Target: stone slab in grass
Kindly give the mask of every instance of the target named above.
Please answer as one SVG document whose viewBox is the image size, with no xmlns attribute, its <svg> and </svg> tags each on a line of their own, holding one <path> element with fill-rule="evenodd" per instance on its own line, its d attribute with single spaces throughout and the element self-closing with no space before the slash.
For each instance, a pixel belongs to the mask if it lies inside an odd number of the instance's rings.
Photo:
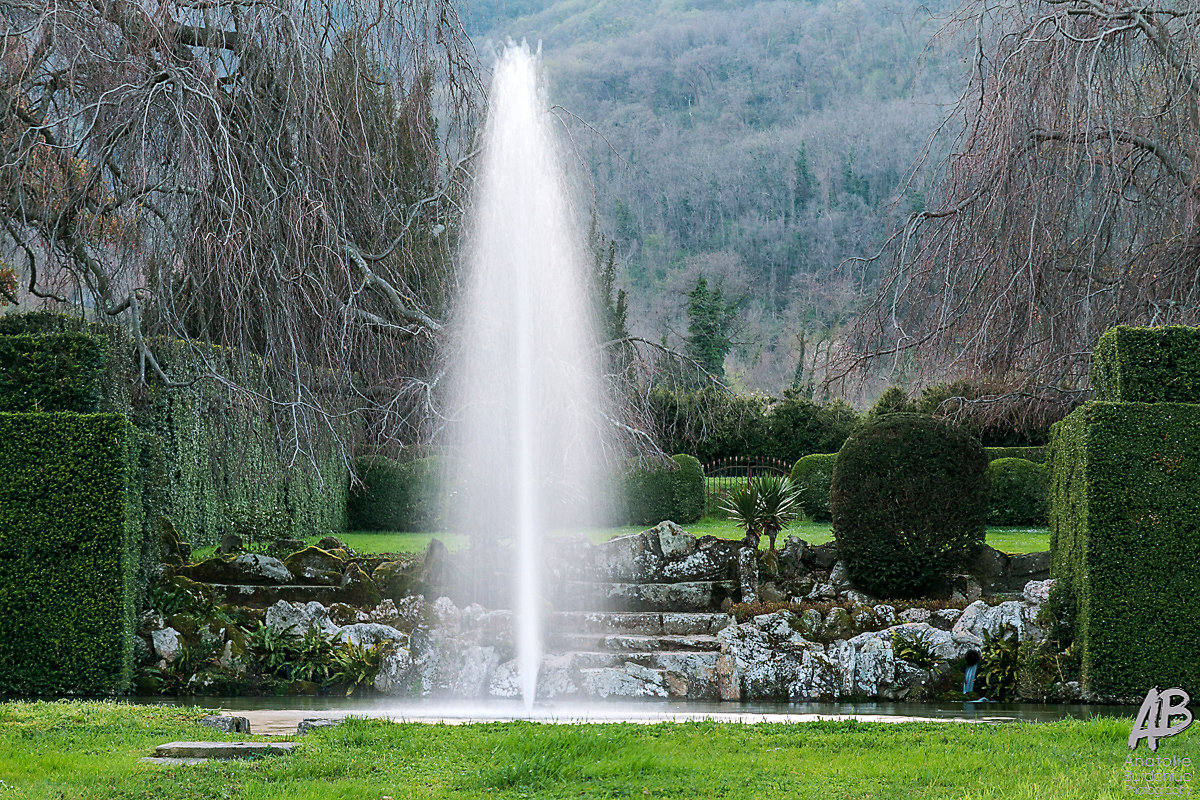
<svg viewBox="0 0 1200 800">
<path fill-rule="evenodd" d="M 186 742 L 178 741 L 157 746 L 154 757 L 161 759 L 210 759 L 227 760 L 272 755 L 281 755 L 291 752 L 295 745 L 290 742 Z"/>
</svg>

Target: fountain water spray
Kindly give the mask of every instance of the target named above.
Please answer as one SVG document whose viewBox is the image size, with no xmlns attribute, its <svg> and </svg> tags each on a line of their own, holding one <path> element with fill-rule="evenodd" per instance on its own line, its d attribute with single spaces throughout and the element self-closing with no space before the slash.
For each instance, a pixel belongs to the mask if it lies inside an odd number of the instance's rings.
<svg viewBox="0 0 1200 800">
<path fill-rule="evenodd" d="M 510 583 L 521 693 L 527 708 L 532 708 L 542 654 L 543 583 L 541 558 L 549 531 L 597 521 L 601 450 L 599 353 L 584 250 L 545 100 L 538 86 L 538 58 L 524 45 L 507 47 L 495 68 L 469 220 L 463 292 L 456 313 L 451 385 L 450 514 L 453 528 L 471 535 L 476 550 L 492 553 Z"/>
</svg>

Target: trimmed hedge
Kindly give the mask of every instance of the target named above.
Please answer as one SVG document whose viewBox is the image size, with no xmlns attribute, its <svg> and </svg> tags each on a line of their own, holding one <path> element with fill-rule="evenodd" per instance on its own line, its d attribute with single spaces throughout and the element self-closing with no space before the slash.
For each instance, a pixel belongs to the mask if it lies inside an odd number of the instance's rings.
<svg viewBox="0 0 1200 800">
<path fill-rule="evenodd" d="M 120 415 L 82 415 L 71 413 L 0 414 L 0 476 L 0 609 L 0 693 L 114 693 L 126 690 L 132 676 L 136 576 L 141 538 L 140 500 L 136 482 L 137 432 Z"/>
<path fill-rule="evenodd" d="M 149 518 L 153 524 L 166 515 L 182 538 L 198 545 L 217 543 L 222 534 L 231 531 L 237 516 L 252 517 L 260 512 L 283 513 L 295 535 L 318 535 L 345 529 L 349 471 L 331 436 L 326 435 L 316 446 L 317 469 L 303 459 L 290 470 L 277 451 L 274 419 L 251 413 L 208 380 L 169 390 L 152 380 L 138 385 L 129 334 L 118 326 L 96 324 L 58 314 L 38 312 L 28 314 L 0 316 L 0 411 L 42 411 L 111 412 L 126 414 L 154 446 L 155 465 L 145 464 L 165 483 Z M 156 349 L 166 372 L 181 383 L 191 379 L 186 352 L 195 346 L 184 342 L 159 342 Z M 261 376 L 241 373 L 238 380 L 254 387 Z M 230 364 L 230 359 L 214 347 L 214 361 Z"/>
<path fill-rule="evenodd" d="M 847 441 L 839 453 L 832 474 L 830 505 L 838 554 L 855 586 L 878 597 L 912 597 L 940 588 L 950 571 L 966 566 L 983 545 L 986 526 L 987 494 L 987 458 L 980 443 L 959 427 L 921 414 L 897 413 L 867 423 Z"/>
<path fill-rule="evenodd" d="M 1039 464 L 1044 464 L 1046 460 L 1046 447 L 985 447 L 984 449 L 990 461 L 994 461 L 1006 458 L 1019 458 Z"/>
<path fill-rule="evenodd" d="M 0 412 L 68 411 L 82 413 L 96 412 L 99 408 L 104 394 L 103 384 L 107 368 L 108 348 L 106 339 L 81 332 L 39 333 L 0 336 Z"/>
<path fill-rule="evenodd" d="M 1048 523 L 1049 505 L 1049 477 L 1045 466 L 1020 458 L 1000 458 L 990 462 L 988 469 L 989 486 L 988 521 L 990 525 L 1007 526 L 1030 525 L 1044 526 Z"/>
<path fill-rule="evenodd" d="M 1090 375 L 1095 399 L 1100 401 L 1200 403 L 1200 328 L 1176 326 L 1146 328 L 1117 326 L 1102 334 L 1095 351 Z"/>
<path fill-rule="evenodd" d="M 799 501 L 806 516 L 813 521 L 826 522 L 831 520 L 830 505 L 830 491 L 833 469 L 837 458 L 835 454 L 814 454 L 802 457 L 795 464 L 791 472 L 791 482 L 799 488 Z"/>
<path fill-rule="evenodd" d="M 625 523 L 655 525 L 665 520 L 686 524 L 699 520 L 703 515 L 706 497 L 703 467 L 695 457 L 684 454 L 673 456 L 674 466 L 633 467 L 621 481 Z"/>
<path fill-rule="evenodd" d="M 1200 405 L 1089 402 L 1054 427 L 1052 440 L 1051 527 L 1052 567 L 1081 658 L 1082 688 L 1103 696 L 1142 697 L 1151 686 L 1181 687 L 1195 696 L 1200 690 L 1200 616 L 1195 611 L 1200 598 L 1200 476 Z"/>
<path fill-rule="evenodd" d="M 439 467 L 435 458 L 425 458 L 402 462 L 378 456 L 360 459 L 355 466 L 360 482 L 351 491 L 348 506 L 349 527 L 353 530 L 430 532 L 437 530 L 441 515 L 441 498 L 439 492 Z"/>
</svg>

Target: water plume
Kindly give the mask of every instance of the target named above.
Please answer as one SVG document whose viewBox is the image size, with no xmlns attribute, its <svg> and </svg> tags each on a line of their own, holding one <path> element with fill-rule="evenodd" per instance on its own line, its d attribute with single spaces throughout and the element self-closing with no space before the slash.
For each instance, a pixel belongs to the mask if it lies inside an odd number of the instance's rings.
<svg viewBox="0 0 1200 800">
<path fill-rule="evenodd" d="M 475 579 L 508 585 L 475 587 L 473 596 L 497 598 L 513 609 L 521 694 L 527 708 L 532 708 L 542 654 L 542 621 L 546 608 L 542 558 L 548 535 L 598 522 L 602 454 L 600 365 L 586 254 L 546 102 L 538 80 L 538 60 L 525 44 L 508 46 L 496 63 L 468 220 L 464 280 L 453 328 L 450 383 L 449 514 L 452 529 L 471 536 Z"/>
</svg>

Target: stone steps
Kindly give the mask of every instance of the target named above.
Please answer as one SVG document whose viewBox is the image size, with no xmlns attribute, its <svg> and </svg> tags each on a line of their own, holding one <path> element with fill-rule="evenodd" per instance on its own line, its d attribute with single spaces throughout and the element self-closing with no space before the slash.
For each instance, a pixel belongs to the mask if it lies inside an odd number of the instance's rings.
<svg viewBox="0 0 1200 800">
<path fill-rule="evenodd" d="M 603 651 L 619 653 L 714 651 L 720 649 L 716 637 L 710 634 L 655 635 L 618 633 L 560 633 L 549 636 L 546 648 L 551 651 Z"/>
<path fill-rule="evenodd" d="M 722 613 L 694 612 L 623 612 L 560 612 L 553 615 L 548 627 L 548 633 L 604 633 L 658 635 L 680 635 L 713 634 L 733 623 L 732 617 Z"/>
<path fill-rule="evenodd" d="M 254 585 L 209 583 L 207 585 L 213 592 L 217 602 L 250 607 L 265 608 L 275 604 L 279 600 L 304 603 L 315 601 L 327 606 L 333 603 L 344 602 L 347 596 L 346 590 L 339 586 L 304 585 L 298 584 Z"/>
<path fill-rule="evenodd" d="M 713 612 L 719 610 L 726 599 L 738 600 L 740 595 L 739 585 L 733 581 L 701 581 L 670 583 L 616 583 L 567 581 L 558 585 L 558 590 L 551 599 L 556 608 L 564 611 L 587 612 L 591 611 L 620 612 L 654 611 L 663 612 Z"/>
</svg>

